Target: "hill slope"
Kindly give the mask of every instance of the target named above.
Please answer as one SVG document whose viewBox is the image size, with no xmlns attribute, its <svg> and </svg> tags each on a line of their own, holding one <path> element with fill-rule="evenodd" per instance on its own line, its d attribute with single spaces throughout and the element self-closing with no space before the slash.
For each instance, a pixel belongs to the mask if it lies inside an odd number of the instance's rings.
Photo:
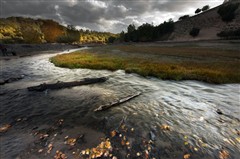
<svg viewBox="0 0 240 159">
<path fill-rule="evenodd" d="M 63 26 L 56 22 L 52 20 L 37 19 L 18 17 L 12 17 L 8 18 L 0 18 L 0 42 L 7 43 L 47 43 L 45 42 L 52 43 L 56 42 L 71 43 L 75 42 L 78 43 L 106 43 L 109 37 L 114 36 L 115 34 L 92 31 L 74 30 L 76 29 Z"/>
<path fill-rule="evenodd" d="M 233 31 L 239 29 L 240 29 L 240 4 L 237 10 L 235 12 L 235 19 L 234 19 L 230 22 L 224 22 L 221 17 L 218 13 L 218 11 L 221 6 L 225 6 L 229 4 L 230 4 L 230 2 L 229 3 L 225 3 L 217 7 L 211 9 L 202 13 L 177 22 L 175 24 L 175 28 L 174 32 L 170 36 L 169 40 L 179 41 L 198 40 L 208 40 L 221 39 L 216 34 L 222 31 Z M 193 38 L 193 37 L 189 35 L 190 32 L 192 28 L 199 28 L 200 30 L 199 34 L 198 36 Z M 231 4 L 240 3 L 240 2 L 235 1 L 237 2 L 231 2 L 232 3 Z"/>
</svg>

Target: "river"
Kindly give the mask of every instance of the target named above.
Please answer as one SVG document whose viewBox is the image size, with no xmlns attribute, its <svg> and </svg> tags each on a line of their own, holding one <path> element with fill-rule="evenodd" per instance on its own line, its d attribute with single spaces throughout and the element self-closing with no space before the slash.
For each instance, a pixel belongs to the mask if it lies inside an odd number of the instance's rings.
<svg viewBox="0 0 240 159">
<path fill-rule="evenodd" d="M 35 126 L 49 125 L 58 119 L 63 119 L 68 125 L 70 129 L 80 125 L 106 133 L 118 127 L 121 120 L 125 117 L 125 122 L 129 129 L 134 129 L 134 132 L 129 139 L 133 143 L 132 152 L 144 149 L 139 146 L 142 139 L 150 140 L 154 140 L 152 156 L 156 158 L 177 158 L 182 157 L 185 153 L 190 154 L 192 158 L 219 158 L 219 153 L 223 148 L 230 154 L 229 158 L 237 159 L 240 155 L 240 143 L 238 131 L 240 130 L 240 84 L 234 84 L 214 85 L 196 81 L 165 81 L 151 77 L 145 78 L 135 74 L 127 74 L 121 70 L 113 72 L 105 70 L 98 71 L 87 69 L 70 69 L 55 67 L 48 59 L 56 54 L 42 54 L 39 55 L 8 60 L 1 60 L 1 74 L 2 78 L 6 78 L 16 76 L 24 76 L 22 80 L 0 86 L 1 90 L 0 101 L 1 101 L 0 112 L 0 125 L 13 122 L 14 126 L 7 132 L 0 135 L 1 141 L 1 159 L 15 158 L 28 149 L 34 139 L 28 135 Z M 30 86 L 34 86 L 43 83 L 54 83 L 58 81 L 73 81 L 91 77 L 103 77 L 109 77 L 109 80 L 104 83 L 58 90 L 49 90 L 42 92 L 29 92 L 26 88 Z M 128 102 L 112 108 L 106 111 L 96 113 L 92 111 L 99 106 L 138 92 L 142 92 L 140 96 Z M 170 129 L 164 129 L 163 125 L 167 125 Z M 16 124 L 17 119 L 24 121 Z M 217 112 L 219 109 L 223 114 Z"/>
</svg>

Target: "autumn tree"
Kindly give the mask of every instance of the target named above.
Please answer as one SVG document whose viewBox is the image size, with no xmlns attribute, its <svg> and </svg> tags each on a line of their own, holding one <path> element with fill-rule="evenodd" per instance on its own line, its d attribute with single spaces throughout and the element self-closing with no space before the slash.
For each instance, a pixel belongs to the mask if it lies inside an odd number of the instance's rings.
<svg viewBox="0 0 240 159">
<path fill-rule="evenodd" d="M 42 23 L 41 27 L 40 25 L 42 31 L 44 35 L 45 40 L 50 43 L 56 42 L 59 37 L 64 35 L 65 33 L 63 26 L 60 25 L 56 22 L 52 20 L 43 20 Z"/>
</svg>

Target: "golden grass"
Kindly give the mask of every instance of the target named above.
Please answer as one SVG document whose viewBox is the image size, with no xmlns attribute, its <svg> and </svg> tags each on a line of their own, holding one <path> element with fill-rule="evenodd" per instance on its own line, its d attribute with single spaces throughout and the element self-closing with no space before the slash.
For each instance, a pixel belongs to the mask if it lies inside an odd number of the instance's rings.
<svg viewBox="0 0 240 159">
<path fill-rule="evenodd" d="M 95 48 L 90 50 L 86 50 L 68 54 L 58 55 L 50 59 L 56 66 L 70 68 L 76 68 L 105 69 L 113 71 L 115 70 L 122 69 L 129 73 L 136 73 L 145 76 L 154 76 L 162 79 L 177 80 L 195 80 L 204 81 L 210 83 L 240 83 L 240 58 L 239 51 L 203 48 L 185 47 L 170 47 L 148 46 L 134 46 L 130 45 L 126 46 L 111 46 Z"/>
</svg>

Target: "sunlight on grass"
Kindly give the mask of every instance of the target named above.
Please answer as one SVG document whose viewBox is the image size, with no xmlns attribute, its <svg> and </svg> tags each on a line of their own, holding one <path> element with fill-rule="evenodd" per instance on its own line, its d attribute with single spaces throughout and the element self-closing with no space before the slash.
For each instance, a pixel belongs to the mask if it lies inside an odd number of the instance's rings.
<svg viewBox="0 0 240 159">
<path fill-rule="evenodd" d="M 208 49 L 204 48 L 170 47 L 166 47 L 146 46 L 142 47 L 138 46 L 111 46 L 109 47 L 100 47 L 89 50 L 85 50 L 73 53 L 58 55 L 50 59 L 56 66 L 68 68 L 86 68 L 100 70 L 105 69 L 113 71 L 120 69 L 124 70 L 128 73 L 136 73 L 145 76 L 152 76 L 169 80 L 197 80 L 212 83 L 240 83 L 239 55 L 238 51 L 226 50 Z"/>
</svg>

